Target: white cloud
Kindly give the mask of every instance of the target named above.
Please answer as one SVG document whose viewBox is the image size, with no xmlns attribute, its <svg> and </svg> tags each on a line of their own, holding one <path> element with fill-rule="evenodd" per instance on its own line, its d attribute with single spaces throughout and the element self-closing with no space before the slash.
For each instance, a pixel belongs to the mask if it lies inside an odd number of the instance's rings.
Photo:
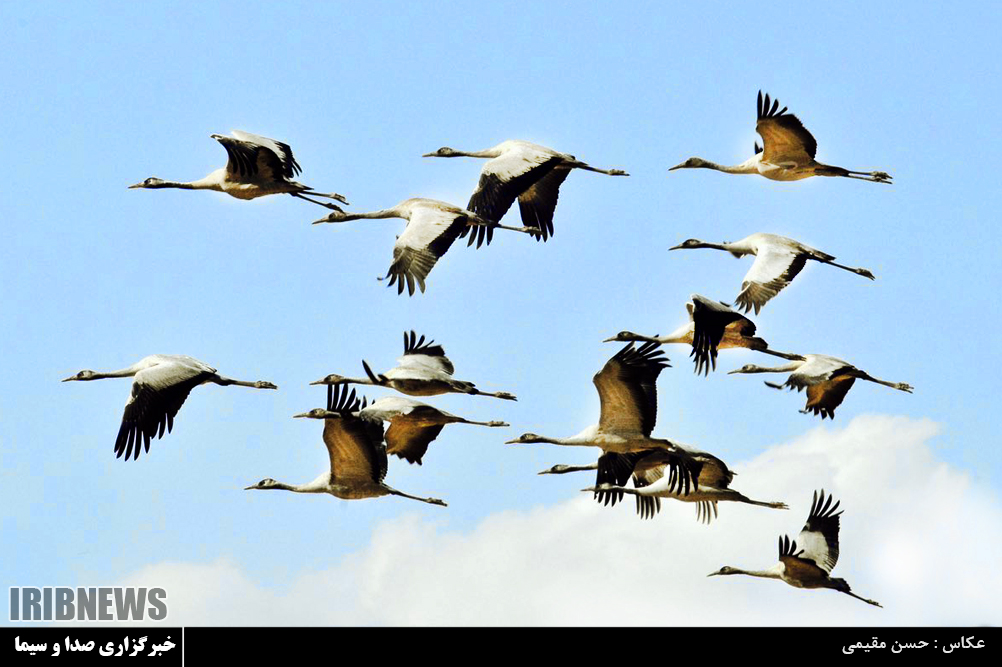
<svg viewBox="0 0 1002 667">
<path fill-rule="evenodd" d="M 376 526 L 368 546 L 327 569 L 302 573 L 286 586 L 270 588 L 251 580 L 235 562 L 223 559 L 207 564 L 155 563 L 125 579 L 123 585 L 155 582 L 169 591 L 170 622 L 188 624 L 351 624 L 574 625 L 581 624 L 966 625 L 1002 623 L 1002 587 L 995 560 L 1002 549 L 1002 513 L 997 496 L 972 484 L 970 475 L 937 460 L 928 443 L 939 431 L 935 422 L 883 416 L 860 416 L 841 429 L 821 426 L 787 444 L 773 447 L 751 461 L 732 464 L 738 473 L 733 486 L 752 499 L 787 501 L 790 512 L 721 502 L 719 519 L 708 527 L 696 523 L 693 505 L 668 501 L 654 521 L 639 521 L 630 502 L 612 509 L 596 505 L 587 493 L 556 506 L 490 515 L 468 534 L 446 531 L 411 514 Z M 824 487 L 842 501 L 841 559 L 833 574 L 845 578 L 860 595 L 881 601 L 885 609 L 876 609 L 832 590 L 797 590 L 774 580 L 705 576 L 725 564 L 761 570 L 776 562 L 776 539 L 781 534 L 797 534 L 808 512 L 813 489 Z M 581 488 L 592 483 L 587 473 L 580 473 Z"/>
</svg>

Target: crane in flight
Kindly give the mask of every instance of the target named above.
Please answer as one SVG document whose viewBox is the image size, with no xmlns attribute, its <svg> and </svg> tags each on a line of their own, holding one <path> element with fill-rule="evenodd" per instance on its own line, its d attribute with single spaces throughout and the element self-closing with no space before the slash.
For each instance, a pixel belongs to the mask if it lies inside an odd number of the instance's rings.
<svg viewBox="0 0 1002 667">
<path fill-rule="evenodd" d="M 354 384 L 390 387 L 401 393 L 412 396 L 431 396 L 449 393 L 460 393 L 493 397 L 506 400 L 517 400 L 513 394 L 502 391 L 492 393 L 478 390 L 472 382 L 453 379 L 454 366 L 445 354 L 444 348 L 430 340 L 426 343 L 424 335 L 419 338 L 414 330 L 404 333 L 404 355 L 398 359 L 398 366 L 384 373 L 375 374 L 364 359 L 362 363 L 367 378 L 354 378 L 331 374 L 310 384 L 315 385 Z"/>
<path fill-rule="evenodd" d="M 317 408 L 293 417 L 324 420 L 323 440 L 329 455 L 330 467 L 309 483 L 297 485 L 284 484 L 268 477 L 244 490 L 283 490 L 301 493 L 326 493 L 341 499 L 352 500 L 394 495 L 435 505 L 446 506 L 445 502 L 439 499 L 414 496 L 395 489 L 384 483 L 388 465 L 387 452 L 384 442 L 382 422 L 377 418 L 363 414 L 367 401 L 356 398 L 354 389 L 329 386 L 327 409 Z"/>
<path fill-rule="evenodd" d="M 845 361 L 827 355 L 807 354 L 782 366 L 769 368 L 748 364 L 727 374 L 746 374 L 780 372 L 790 372 L 789 378 L 782 384 L 764 382 L 767 386 L 777 389 L 787 388 L 807 391 L 807 402 L 802 414 L 811 412 L 824 418 L 834 418 L 835 409 L 840 405 L 857 378 L 909 393 L 913 393 L 913 387 L 905 383 L 884 381 L 873 377 Z"/>
<path fill-rule="evenodd" d="M 385 433 L 387 453 L 420 465 L 430 443 L 436 439 L 447 424 L 466 424 L 490 427 L 509 427 L 508 423 L 495 420 L 485 422 L 469 420 L 412 399 L 394 396 L 390 396 L 377 400 L 360 410 L 359 415 L 366 418 L 375 418 L 390 424 Z"/>
<path fill-rule="evenodd" d="M 316 192 L 310 187 L 293 180 L 301 171 L 289 145 L 272 139 L 233 129 L 232 136 L 216 134 L 209 135 L 221 144 L 228 154 L 228 162 L 225 168 L 218 169 L 201 179 L 189 182 L 178 182 L 152 177 L 128 187 L 132 189 L 149 189 L 176 188 L 194 190 L 212 190 L 225 193 L 238 199 L 249 200 L 272 194 L 288 194 L 339 212 L 341 207 L 331 203 L 318 201 L 307 196 L 329 198 L 348 205 L 346 198 L 338 193 L 325 194 Z"/>
<path fill-rule="evenodd" d="M 553 235 L 553 218 L 558 198 L 559 188 L 572 169 L 579 169 L 615 176 L 629 176 L 625 171 L 617 169 L 600 169 L 578 160 L 574 156 L 522 140 L 509 140 L 485 150 L 476 152 L 466 152 L 444 147 L 422 157 L 465 157 L 488 158 L 482 169 L 478 185 L 471 197 L 468 208 L 484 218 L 499 222 L 517 198 L 519 202 L 521 218 L 524 225 L 538 230 L 537 241 L 544 241 Z M 478 247 L 492 240 L 493 226 L 481 226 L 470 235 L 468 246 L 476 242 Z"/>
<path fill-rule="evenodd" d="M 340 223 L 361 219 L 376 219 L 401 218 L 408 221 L 403 233 L 396 239 L 393 250 L 393 260 L 385 277 L 378 280 L 389 278 L 388 286 L 397 285 L 398 293 L 402 295 L 405 285 L 411 297 L 415 292 L 415 284 L 424 293 L 426 278 L 439 259 L 449 250 L 455 240 L 465 233 L 470 225 L 500 228 L 532 234 L 538 233 L 536 229 L 507 227 L 482 218 L 471 212 L 441 201 L 413 197 L 390 208 L 367 213 L 347 213 L 338 209 L 312 224 Z"/>
<path fill-rule="evenodd" d="M 602 448 L 603 453 L 597 463 L 596 486 L 609 483 L 623 485 L 632 473 L 638 456 L 651 450 L 661 451 L 668 469 L 667 485 L 681 493 L 687 493 L 698 487 L 699 465 L 688 452 L 670 440 L 651 437 L 657 415 L 657 398 L 656 381 L 661 371 L 668 366 L 667 359 L 657 343 L 646 343 L 637 348 L 630 342 L 612 357 L 592 379 L 600 398 L 600 417 L 598 423 L 569 438 L 555 438 L 527 433 L 505 443 L 512 444 L 546 443 L 567 446 L 589 446 Z M 623 497 L 619 491 L 597 491 L 596 496 L 600 502 L 613 504 Z"/>
<path fill-rule="evenodd" d="M 874 606 L 881 607 L 880 603 L 854 594 L 845 579 L 830 577 L 831 572 L 839 559 L 839 537 L 841 511 L 836 512 L 840 502 L 832 503 L 832 496 L 825 497 L 823 488 L 820 494 L 815 490 L 811 510 L 806 523 L 795 541 L 791 541 L 788 535 L 779 538 L 779 563 L 766 570 L 758 571 L 749 571 L 729 566 L 725 566 L 707 576 L 743 574 L 750 576 L 782 580 L 793 587 L 810 589 L 825 588 L 833 589 Z"/>
<path fill-rule="evenodd" d="M 277 389 L 276 385 L 266 381 L 240 381 L 219 375 L 216 370 L 203 362 L 186 355 L 150 355 L 123 369 L 107 372 L 84 370 L 61 381 L 90 381 L 108 378 L 134 377 L 133 383 L 115 445 L 116 458 L 137 459 L 143 447 L 148 454 L 151 439 L 161 437 L 172 430 L 174 419 L 193 388 L 202 384 L 211 383 L 223 386 L 235 385 L 263 389 Z"/>
<path fill-rule="evenodd" d="M 737 258 L 753 254 L 756 258 L 743 280 L 736 302 L 746 313 L 753 309 L 757 315 L 763 306 L 789 284 L 801 271 L 809 260 L 826 264 L 875 280 L 875 276 L 867 269 L 846 266 L 835 262 L 835 257 L 789 238 L 772 234 L 756 233 L 736 242 L 710 243 L 695 239 L 689 239 L 669 250 L 685 249 L 710 248 L 727 251 Z"/>
<path fill-rule="evenodd" d="M 795 181 L 814 176 L 845 177 L 873 182 L 890 184 L 892 178 L 888 173 L 881 171 L 861 172 L 816 162 L 817 141 L 796 116 L 786 113 L 786 107 L 779 111 L 779 100 L 771 101 L 767 93 L 764 98 L 760 90 L 758 94 L 756 131 L 763 137 L 763 148 L 755 144 L 755 154 L 741 165 L 725 166 L 697 157 L 692 157 L 668 171 L 686 168 L 705 168 L 733 174 L 759 174 L 772 180 L 783 181 Z"/>
<path fill-rule="evenodd" d="M 685 344 L 691 347 L 690 355 L 694 360 L 696 374 L 708 375 L 710 369 L 716 370 L 717 351 L 721 349 L 740 348 L 750 349 L 786 359 L 801 358 L 797 355 L 771 350 L 765 340 L 754 336 L 757 327 L 750 319 L 733 310 L 726 304 L 693 293 L 686 307 L 690 321 L 667 336 L 647 336 L 627 331 L 622 331 L 602 342 L 621 342 L 636 341 L 663 344 Z"/>
</svg>

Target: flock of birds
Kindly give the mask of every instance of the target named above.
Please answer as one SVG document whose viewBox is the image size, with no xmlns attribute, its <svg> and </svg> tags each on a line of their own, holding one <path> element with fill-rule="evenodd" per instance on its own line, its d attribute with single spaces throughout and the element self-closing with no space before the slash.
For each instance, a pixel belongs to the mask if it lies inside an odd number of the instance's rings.
<svg viewBox="0 0 1002 667">
<path fill-rule="evenodd" d="M 782 352 L 771 349 L 746 314 L 754 309 L 756 315 L 791 282 L 811 259 L 874 280 L 872 272 L 836 263 L 834 256 L 782 236 L 758 233 L 736 242 L 713 243 L 690 239 L 670 250 L 710 248 L 756 257 L 735 300 L 737 308 L 694 293 L 686 306 L 690 322 L 667 336 L 646 336 L 623 330 L 605 342 L 626 342 L 592 378 L 602 403 L 598 423 L 571 437 L 557 438 L 526 433 L 505 444 L 547 443 L 556 445 L 598 447 L 602 453 L 593 465 L 556 465 L 540 475 L 596 470 L 595 484 L 585 489 L 604 505 L 614 505 L 626 495 L 635 495 L 638 515 L 647 519 L 659 512 L 662 498 L 695 503 L 697 519 L 708 524 L 718 514 L 718 502 L 736 502 L 776 509 L 789 509 L 784 502 L 754 500 L 729 487 L 735 475 L 719 457 L 653 434 L 657 415 L 657 379 L 669 362 L 660 346 L 667 344 L 689 345 L 696 375 L 715 371 L 719 349 L 744 348 L 783 358 L 789 363 L 771 368 L 748 364 L 730 373 L 789 373 L 784 384 L 765 382 L 770 388 L 807 390 L 805 412 L 831 419 L 857 378 L 911 393 L 909 384 L 883 381 L 833 356 Z M 424 291 L 429 272 L 457 239 L 468 237 L 468 246 L 490 244 L 495 229 L 518 231 L 545 242 L 551 235 L 559 188 L 573 168 L 624 177 L 622 169 L 598 169 L 570 155 L 523 141 L 507 141 L 483 151 L 466 152 L 444 147 L 423 157 L 470 157 L 487 159 L 466 209 L 431 199 L 408 199 L 390 208 L 367 213 L 349 213 L 336 203 L 349 204 L 340 193 L 320 193 L 292 179 L 302 171 L 287 144 L 236 130 L 232 137 L 212 135 L 228 152 L 228 165 L 195 182 L 173 182 L 151 177 L 131 188 L 209 189 L 247 200 L 282 192 L 324 207 L 332 211 L 314 224 L 403 217 L 408 224 L 394 245 L 393 260 L 385 278 L 401 292 Z M 378 374 L 363 360 L 364 378 L 331 374 L 310 384 L 327 386 L 327 405 L 294 417 L 321 420 L 330 466 L 311 482 L 293 486 L 267 478 L 245 489 L 324 493 L 348 500 L 394 495 L 444 507 L 443 500 L 406 494 L 384 483 L 390 454 L 420 466 L 429 446 L 449 423 L 507 428 L 505 421 L 472 421 L 412 399 L 393 396 L 370 402 L 347 385 L 371 385 L 418 397 L 458 393 L 516 401 L 511 392 L 482 392 L 471 382 L 454 378 L 455 367 L 441 346 L 412 331 L 404 334 L 404 351 L 396 367 Z M 171 431 L 176 415 L 194 387 L 208 383 L 277 390 L 271 382 L 233 380 L 203 362 L 184 355 L 151 355 L 124 369 L 108 372 L 81 371 L 63 382 L 132 376 L 133 384 L 115 443 L 116 456 L 136 459 L 156 439 Z M 734 174 L 759 174 L 772 180 L 791 181 L 814 176 L 842 177 L 890 184 L 888 173 L 853 171 L 815 161 L 816 141 L 797 118 L 759 92 L 757 130 L 764 142 L 749 160 L 731 168 L 694 157 L 670 169 L 707 168 Z M 709 576 L 735 574 L 776 578 L 799 588 L 830 588 L 880 607 L 852 592 L 845 580 L 829 576 L 838 559 L 839 503 L 823 491 L 816 492 L 806 524 L 796 540 L 779 538 L 779 563 L 765 571 L 748 571 L 726 566 Z M 517 199 L 523 227 L 498 224 Z"/>
</svg>

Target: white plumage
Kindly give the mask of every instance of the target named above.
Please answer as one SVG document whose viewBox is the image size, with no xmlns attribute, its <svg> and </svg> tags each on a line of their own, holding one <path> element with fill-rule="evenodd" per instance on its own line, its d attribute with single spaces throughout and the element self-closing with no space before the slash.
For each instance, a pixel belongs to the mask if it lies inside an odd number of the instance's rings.
<svg viewBox="0 0 1002 667">
<path fill-rule="evenodd" d="M 416 285 L 424 293 L 426 278 L 439 259 L 449 250 L 455 240 L 461 236 L 470 224 L 488 226 L 492 228 L 502 226 L 483 219 L 472 212 L 441 201 L 413 197 L 390 208 L 366 213 L 347 213 L 337 210 L 312 224 L 340 223 L 361 219 L 376 219 L 399 218 L 409 221 L 403 233 L 397 237 L 393 251 L 393 260 L 386 275 L 389 286 L 397 284 L 398 294 L 402 294 L 406 284 L 409 296 L 414 294 Z M 503 227 L 515 231 L 533 232 L 532 230 Z"/>
<path fill-rule="evenodd" d="M 527 227 L 538 230 L 537 240 L 545 240 L 553 234 L 553 218 L 560 186 L 572 169 L 576 168 L 616 176 L 627 176 L 626 172 L 616 169 L 607 170 L 596 168 L 578 160 L 574 156 L 522 140 L 508 140 L 491 148 L 477 152 L 466 152 L 444 147 L 423 157 L 467 157 L 490 158 L 483 167 L 477 188 L 472 195 L 467 208 L 488 220 L 499 221 L 517 199 L 519 203 L 522 222 Z M 469 245 L 476 241 L 478 247 L 486 241 L 489 245 L 494 230 L 487 226 L 478 228 L 470 237 Z"/>
<path fill-rule="evenodd" d="M 736 242 L 710 243 L 694 239 L 689 239 L 669 250 L 704 248 L 724 250 L 739 258 L 749 254 L 757 257 L 743 279 L 741 290 L 736 299 L 737 304 L 747 313 L 752 309 L 758 314 L 763 306 L 783 289 L 800 273 L 809 259 L 831 265 L 857 274 L 873 280 L 875 276 L 867 269 L 845 266 L 834 262 L 835 257 L 789 238 L 772 234 L 756 233 Z"/>
<path fill-rule="evenodd" d="M 235 380 L 218 375 L 216 370 L 203 362 L 186 355 L 151 355 L 124 369 L 108 372 L 82 371 L 62 381 L 88 381 L 107 378 L 134 377 L 130 396 L 127 402 L 115 447 L 116 457 L 138 458 L 143 445 L 148 454 L 151 438 L 162 438 L 165 432 L 171 432 L 175 417 L 192 389 L 201 384 L 212 383 L 224 386 L 233 385 L 269 389 L 278 389 L 275 385 L 266 381 L 251 382 Z"/>
</svg>

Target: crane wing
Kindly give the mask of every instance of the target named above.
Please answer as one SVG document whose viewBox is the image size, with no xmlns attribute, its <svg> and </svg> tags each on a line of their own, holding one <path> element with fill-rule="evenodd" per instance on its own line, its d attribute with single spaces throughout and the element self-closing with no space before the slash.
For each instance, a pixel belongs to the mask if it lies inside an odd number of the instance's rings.
<svg viewBox="0 0 1002 667">
<path fill-rule="evenodd" d="M 824 383 L 844 375 L 851 375 L 859 370 L 847 362 L 830 356 L 813 354 L 806 356 L 806 361 L 795 370 L 789 377 L 786 384 L 799 390 Z"/>
<path fill-rule="evenodd" d="M 842 402 L 854 383 L 856 378 L 850 375 L 839 375 L 827 381 L 809 386 L 806 389 L 808 398 L 804 412 L 812 412 L 816 415 L 821 415 L 823 420 L 826 416 L 833 419 L 835 410 Z"/>
<path fill-rule="evenodd" d="M 357 399 L 354 390 L 338 385 L 328 385 L 328 411 L 340 413 L 338 418 L 325 419 L 323 438 L 329 454 L 331 470 L 331 482 L 351 486 L 360 486 L 382 482 L 387 470 L 387 454 L 383 438 L 382 422 L 378 419 L 353 414 L 366 407 L 366 401 Z"/>
<path fill-rule="evenodd" d="M 445 354 L 443 347 L 430 340 L 425 343 L 425 335 L 418 337 L 415 331 L 411 329 L 410 333 L 404 332 L 404 355 L 397 359 L 400 367 L 421 370 L 431 370 L 437 373 L 444 373 L 451 376 L 454 372 L 454 366 Z"/>
<path fill-rule="evenodd" d="M 659 374 L 669 363 L 663 351 L 658 349 L 659 344 L 651 342 L 636 348 L 631 342 L 611 358 L 593 378 L 600 397 L 601 409 L 599 427 L 601 431 L 613 433 L 650 435 L 656 423 L 657 409 L 657 398 L 656 381 Z"/>
<path fill-rule="evenodd" d="M 813 161 L 816 153 L 817 143 L 815 139 L 796 116 L 786 113 L 786 107 L 777 112 L 779 105 L 778 100 L 771 102 L 768 93 L 764 98 L 759 90 L 758 99 L 758 118 L 756 130 L 762 137 L 764 146 L 761 161 L 779 165 L 790 163 L 803 166 Z"/>
<path fill-rule="evenodd" d="M 692 309 L 691 316 L 694 326 L 691 355 L 695 362 L 695 373 L 707 375 L 711 368 L 715 371 L 718 348 L 727 328 L 735 322 L 743 321 L 748 323 L 743 329 L 747 330 L 749 324 L 753 335 L 756 326 L 739 313 L 722 303 L 694 294 L 691 298 Z"/>
<path fill-rule="evenodd" d="M 407 415 L 401 415 L 391 420 L 390 426 L 387 430 L 385 436 L 388 454 L 393 454 L 411 463 L 422 464 L 422 458 L 427 451 L 429 444 L 436 439 L 444 428 L 444 424 L 422 425 L 419 421 Z"/>
<path fill-rule="evenodd" d="M 741 291 L 735 301 L 746 313 L 753 308 L 757 315 L 763 306 L 789 284 L 804 267 L 807 260 L 806 256 L 788 248 L 769 246 L 758 251 L 756 258 L 743 280 Z"/>
<path fill-rule="evenodd" d="M 265 161 L 275 175 L 290 179 L 301 173 L 301 167 L 295 159 L 289 145 L 272 139 L 238 130 L 232 130 L 233 136 L 244 142 L 256 145 L 264 150 L 258 152 L 258 163 Z"/>
<path fill-rule="evenodd" d="M 801 551 L 798 556 L 812 561 L 827 572 L 830 573 L 837 563 L 839 555 L 839 541 L 840 517 L 842 511 L 836 512 L 839 502 L 832 504 L 833 498 L 830 494 L 826 499 L 824 490 L 814 492 L 811 511 L 806 523 L 797 538 Z"/>
<path fill-rule="evenodd" d="M 116 457 L 133 458 L 138 459 L 142 445 L 148 454 L 151 438 L 162 438 L 165 430 L 171 432 L 174 419 L 192 389 L 214 375 L 216 371 L 200 362 L 196 365 L 167 361 L 140 371 L 134 376 L 130 397 L 126 404 L 115 446 Z"/>
<path fill-rule="evenodd" d="M 791 541 L 789 536 L 780 536 L 779 541 L 779 559 L 784 566 L 784 578 L 790 580 L 798 582 L 802 586 L 816 587 L 823 584 L 827 577 L 827 572 L 805 554 L 805 550 L 799 547 L 796 541 Z"/>
<path fill-rule="evenodd" d="M 389 279 L 388 286 L 397 284 L 398 294 L 402 294 L 406 283 L 409 295 L 414 295 L 416 282 L 422 292 L 425 292 L 425 280 L 437 261 L 446 253 L 453 243 L 467 228 L 468 216 L 426 207 L 414 207 L 404 232 L 397 239 L 394 245 L 393 260 L 386 275 Z"/>
<path fill-rule="evenodd" d="M 488 161 L 483 167 L 477 188 L 471 196 L 467 208 L 477 215 L 498 223 L 518 197 L 563 162 L 563 158 L 557 154 L 544 152 L 527 146 L 520 146 L 506 151 L 501 155 Z M 475 240 L 479 248 L 486 241 L 489 245 L 493 235 L 493 228 L 481 225 L 472 230 L 468 245 L 472 245 Z M 468 230 L 464 230 L 461 236 L 465 236 Z"/>
<path fill-rule="evenodd" d="M 650 452 L 643 451 L 624 454 L 612 453 L 604 453 L 599 459 L 597 465 L 596 486 L 607 484 L 619 486 L 624 486 L 629 479 L 637 462 Z M 594 493 L 594 498 L 600 503 L 606 505 L 615 505 L 624 495 L 622 491 L 598 491 Z"/>
<path fill-rule="evenodd" d="M 536 240 L 546 241 L 548 237 L 553 235 L 553 218 L 558 199 L 559 187 L 571 172 L 567 168 L 554 168 L 524 191 L 518 196 L 521 218 L 525 226 L 539 229 L 541 234 L 535 236 Z"/>
</svg>

